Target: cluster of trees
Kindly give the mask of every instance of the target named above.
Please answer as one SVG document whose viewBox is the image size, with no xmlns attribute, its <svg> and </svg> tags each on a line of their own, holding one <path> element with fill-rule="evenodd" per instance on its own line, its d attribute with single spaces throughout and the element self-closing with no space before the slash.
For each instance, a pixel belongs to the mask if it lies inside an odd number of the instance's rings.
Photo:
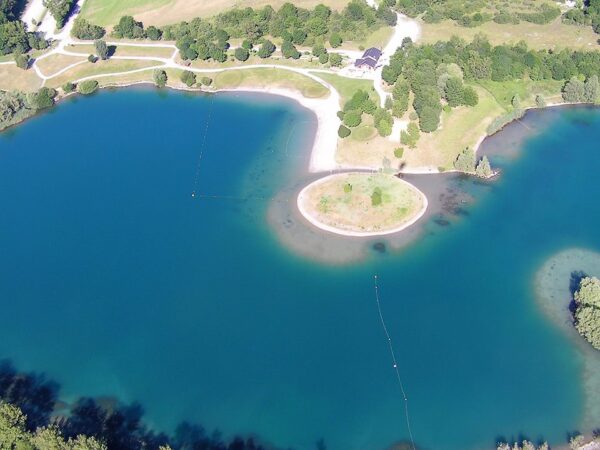
<svg viewBox="0 0 600 450">
<path fill-rule="evenodd" d="M 58 385 L 37 374 L 18 373 L 10 364 L 3 362 L 0 366 L 0 448 L 21 450 L 180 450 L 196 449 L 201 450 L 261 450 L 265 448 L 251 439 L 236 438 L 229 440 L 224 440 L 218 431 L 208 432 L 201 426 L 183 422 L 177 427 L 172 435 L 151 431 L 143 422 L 143 410 L 139 404 L 121 405 L 116 401 L 100 403 L 90 398 L 81 398 L 70 405 L 69 412 L 55 421 L 52 415 L 58 401 Z"/>
<path fill-rule="evenodd" d="M 573 8 L 566 12 L 563 17 L 563 22 L 576 25 L 583 25 L 587 26 L 591 25 L 593 29 L 596 33 L 600 33 L 600 0 L 588 0 L 581 3 L 580 7 Z"/>
<path fill-rule="evenodd" d="M 485 155 L 477 161 L 474 151 L 469 146 L 460 153 L 454 163 L 454 168 L 461 172 L 473 174 L 481 178 L 490 178 L 493 174 L 488 158 Z"/>
<path fill-rule="evenodd" d="M 105 30 L 101 27 L 90 23 L 82 17 L 76 17 L 71 33 L 72 36 L 78 39 L 85 40 L 94 40 L 102 38 L 106 34 Z"/>
<path fill-rule="evenodd" d="M 338 135 L 343 138 L 349 136 L 351 132 L 350 128 L 354 128 L 360 125 L 363 119 L 363 114 L 369 115 L 373 117 L 374 125 L 380 135 L 385 137 L 390 135 L 392 131 L 393 121 L 392 115 L 385 109 L 380 107 L 372 100 L 367 92 L 362 90 L 358 90 L 349 101 L 345 103 L 343 110 L 338 112 L 338 116 L 345 125 L 338 130 Z"/>
<path fill-rule="evenodd" d="M 503 442 L 497 444 L 497 450 L 549 450 L 549 445 L 545 441 L 537 447 L 532 441 L 524 440 L 520 443 L 516 442 L 512 445 Z"/>
<path fill-rule="evenodd" d="M 156 27 L 151 26 L 145 29 L 143 23 L 137 21 L 131 16 L 122 16 L 118 24 L 113 29 L 112 34 L 115 38 L 142 39 L 160 40 L 162 36 L 162 31 Z"/>
<path fill-rule="evenodd" d="M 75 3 L 75 0 L 43 0 L 44 5 L 53 16 L 59 29 L 63 27 L 67 20 L 72 8 Z"/>
<path fill-rule="evenodd" d="M 574 300 L 575 306 L 573 314 L 575 326 L 578 332 L 595 348 L 600 350 L 600 280 L 595 277 L 584 277 L 581 281 L 578 289 L 574 294 Z"/>
<path fill-rule="evenodd" d="M 509 23 L 518 24 L 521 20 L 538 24 L 550 23 L 561 15 L 560 8 L 546 3 L 532 4 L 526 8 L 510 9 L 508 3 L 498 8 L 482 0 L 440 0 L 436 1 L 426 0 L 397 0 L 397 9 L 411 17 L 415 17 L 422 14 L 425 22 L 436 23 L 446 20 L 453 20 L 461 26 L 470 27 L 475 27 L 492 20 L 497 23 Z"/>
<path fill-rule="evenodd" d="M 95 92 L 99 89 L 99 83 L 95 80 L 87 80 L 82 82 L 77 85 L 77 89 L 79 93 L 85 95 L 89 95 Z"/>
<path fill-rule="evenodd" d="M 0 91 L 0 130 L 4 129 L 25 119 L 31 116 L 40 110 L 48 108 L 54 105 L 57 94 L 57 90 L 47 87 L 43 87 L 36 92 L 26 94 L 19 92 L 8 92 Z"/>
<path fill-rule="evenodd" d="M 35 33 L 27 31 L 27 27 L 19 18 L 19 5 L 22 3 L 15 0 L 2 0 L 0 3 L 0 55 L 4 55 L 13 53 L 24 54 L 33 49 L 45 49 L 48 45 L 47 41 Z"/>
<path fill-rule="evenodd" d="M 567 102 L 576 103 L 580 102 L 591 103 L 595 103 L 598 99 L 600 92 L 600 86 L 597 75 L 592 75 L 583 82 L 580 78 L 574 77 L 565 84 L 562 95 L 564 100 Z"/>
<path fill-rule="evenodd" d="M 456 36 L 445 42 L 415 46 L 407 39 L 391 58 L 389 65 L 384 67 L 382 75 L 387 84 L 394 85 L 392 113 L 402 115 L 408 106 L 408 100 L 411 90 L 414 95 L 413 106 L 419 117 L 419 124 L 422 131 L 432 131 L 437 128 L 442 107 L 440 101 L 444 99 L 449 107 L 460 105 L 474 105 L 478 102 L 476 91 L 463 83 L 481 80 L 506 81 L 526 79 L 537 80 L 549 79 L 566 81 L 575 78 L 589 80 L 584 84 L 577 80 L 567 83 L 565 95 L 573 101 L 594 101 L 597 97 L 597 75 L 600 71 L 600 52 L 565 49 L 558 51 L 529 49 L 524 41 L 514 45 L 504 45 L 492 46 L 484 35 L 477 35 L 470 44 Z M 522 114 L 522 110 L 517 108 L 504 119 L 509 120 Z M 496 123 L 492 127 L 491 133 L 504 125 Z"/>
<path fill-rule="evenodd" d="M 203 77 L 198 81 L 195 73 L 187 70 L 182 72 L 180 77 L 181 81 L 189 87 L 192 87 L 198 83 L 202 86 L 206 86 L 207 87 L 211 85 L 213 81 L 210 77 Z"/>
</svg>

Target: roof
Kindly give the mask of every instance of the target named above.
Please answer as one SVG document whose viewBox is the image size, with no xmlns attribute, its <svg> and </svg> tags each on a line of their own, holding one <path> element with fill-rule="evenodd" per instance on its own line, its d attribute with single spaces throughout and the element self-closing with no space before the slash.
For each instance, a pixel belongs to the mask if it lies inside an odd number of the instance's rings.
<svg viewBox="0 0 600 450">
<path fill-rule="evenodd" d="M 371 68 L 375 68 L 377 61 L 374 59 L 370 57 L 366 58 L 361 58 L 356 60 L 355 62 L 355 66 L 359 67 L 365 65 L 367 65 L 371 67 Z"/>
<path fill-rule="evenodd" d="M 376 62 L 382 55 L 382 51 L 376 48 L 373 47 L 366 50 L 365 51 L 363 55 L 363 59 L 368 58 L 373 58 Z"/>
</svg>

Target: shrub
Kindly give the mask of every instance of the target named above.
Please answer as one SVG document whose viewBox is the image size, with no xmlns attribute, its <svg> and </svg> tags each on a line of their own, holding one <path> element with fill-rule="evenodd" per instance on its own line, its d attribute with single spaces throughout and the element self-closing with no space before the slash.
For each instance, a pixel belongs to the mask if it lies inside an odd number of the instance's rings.
<svg viewBox="0 0 600 450">
<path fill-rule="evenodd" d="M 180 78 L 182 82 L 188 86 L 188 87 L 192 87 L 196 82 L 196 76 L 193 72 L 189 71 L 183 71 Z"/>
<path fill-rule="evenodd" d="M 394 150 L 394 156 L 399 159 L 403 157 L 404 151 L 405 150 L 401 147 L 399 147 Z"/>
<path fill-rule="evenodd" d="M 202 77 L 201 80 L 202 85 L 207 86 L 211 86 L 213 81 L 212 78 L 208 77 Z"/>
<path fill-rule="evenodd" d="M 346 183 L 343 188 L 345 193 L 349 193 L 352 192 L 353 187 L 352 186 L 350 183 Z"/>
<path fill-rule="evenodd" d="M 336 48 L 340 46 L 343 42 L 342 38 L 339 34 L 334 32 L 335 33 L 332 33 L 329 39 L 330 45 L 334 48 Z"/>
<path fill-rule="evenodd" d="M 492 176 L 493 174 L 488 158 L 484 155 L 478 163 L 476 168 L 475 171 L 476 175 L 481 178 L 488 178 Z"/>
<path fill-rule="evenodd" d="M 342 64 L 342 57 L 341 55 L 336 53 L 332 53 L 329 58 L 329 63 L 330 61 L 331 66 L 336 67 L 340 67 Z"/>
<path fill-rule="evenodd" d="M 299 59 L 301 55 L 296 48 L 292 42 L 288 41 L 284 41 L 281 48 L 282 53 L 285 59 L 286 58 Z"/>
<path fill-rule="evenodd" d="M 24 70 L 28 70 L 30 63 L 30 57 L 26 54 L 16 54 L 15 57 L 15 62 L 17 66 L 18 67 Z"/>
<path fill-rule="evenodd" d="M 151 40 L 156 41 L 161 39 L 162 35 L 162 31 L 156 27 L 154 26 L 149 26 L 146 31 L 146 36 Z"/>
<path fill-rule="evenodd" d="M 42 87 L 35 93 L 28 94 L 27 99 L 30 106 L 34 109 L 39 110 L 48 108 L 54 105 L 54 99 L 57 94 L 56 90 L 51 88 L 46 87 Z"/>
<path fill-rule="evenodd" d="M 351 130 L 345 126 L 341 124 L 338 130 L 338 136 L 343 139 L 351 135 Z"/>
<path fill-rule="evenodd" d="M 88 59 L 89 62 L 93 64 L 97 62 L 99 58 L 92 54 L 90 54 L 87 59 Z"/>
<path fill-rule="evenodd" d="M 78 86 L 78 92 L 81 94 L 85 95 L 89 95 L 97 91 L 99 87 L 99 83 L 95 80 L 88 80 L 81 82 Z"/>
<path fill-rule="evenodd" d="M 562 95 L 564 100 L 567 102 L 573 102 L 571 103 L 581 102 L 585 101 L 585 86 L 583 82 L 577 78 L 573 77 L 564 86 Z"/>
<path fill-rule="evenodd" d="M 329 54 L 326 52 L 324 52 L 318 57 L 320 65 L 321 64 L 325 64 L 329 62 Z"/>
<path fill-rule="evenodd" d="M 418 126 L 413 121 L 408 124 L 407 130 L 401 132 L 401 143 L 408 146 L 410 148 L 415 148 L 420 135 Z"/>
<path fill-rule="evenodd" d="M 153 79 L 156 85 L 160 88 L 162 88 L 166 86 L 168 79 L 167 72 L 161 69 L 156 69 L 153 74 Z"/>
<path fill-rule="evenodd" d="M 263 59 L 268 58 L 274 53 L 276 48 L 274 44 L 271 41 L 267 40 L 260 47 L 258 52 L 258 56 Z"/>
<path fill-rule="evenodd" d="M 546 102 L 543 96 L 539 94 L 537 94 L 535 100 L 536 105 L 538 108 L 542 108 L 546 106 Z"/>
<path fill-rule="evenodd" d="M 343 123 L 348 127 L 355 127 L 361 124 L 362 120 L 362 112 L 357 110 L 352 110 L 354 111 L 349 111 L 345 113 Z"/>
<path fill-rule="evenodd" d="M 467 85 L 464 89 L 463 94 L 463 103 L 464 105 L 472 107 L 477 105 L 479 100 L 478 94 L 477 93 L 472 87 L 468 86 Z"/>
</svg>

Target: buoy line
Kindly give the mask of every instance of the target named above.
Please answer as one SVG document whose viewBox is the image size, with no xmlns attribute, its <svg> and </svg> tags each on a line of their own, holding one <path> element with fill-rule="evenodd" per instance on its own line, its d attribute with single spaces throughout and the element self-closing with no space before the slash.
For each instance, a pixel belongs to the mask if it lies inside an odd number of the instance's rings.
<svg viewBox="0 0 600 450">
<path fill-rule="evenodd" d="M 391 355 L 393 366 L 403 399 L 405 416 L 407 428 L 411 442 L 412 450 L 416 450 L 414 440 L 411 429 L 408 405 L 408 400 L 401 377 L 391 338 L 386 326 L 381 307 L 379 296 L 378 276 L 374 275 L 374 283 L 375 297 L 379 315 L 380 321 L 386 337 Z"/>
<path fill-rule="evenodd" d="M 194 178 L 193 189 L 191 196 L 194 198 L 197 196 L 196 191 L 198 186 L 201 164 L 203 156 L 207 138 L 209 128 L 211 121 L 213 110 L 214 99 L 214 95 L 213 95 L 209 106 L 209 110 L 203 137 L 201 144 Z"/>
</svg>

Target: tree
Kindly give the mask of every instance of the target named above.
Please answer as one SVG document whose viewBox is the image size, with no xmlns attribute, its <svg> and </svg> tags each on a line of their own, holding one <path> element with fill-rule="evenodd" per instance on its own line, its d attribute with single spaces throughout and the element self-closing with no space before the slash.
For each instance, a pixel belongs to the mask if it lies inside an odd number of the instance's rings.
<svg viewBox="0 0 600 450">
<path fill-rule="evenodd" d="M 352 128 L 357 126 L 361 124 L 362 119 L 361 114 L 362 116 L 362 111 L 356 110 L 352 110 L 354 111 L 349 111 L 345 113 L 343 122 L 347 127 L 351 127 Z"/>
<path fill-rule="evenodd" d="M 394 149 L 394 156 L 399 159 L 401 159 L 402 158 L 404 153 L 404 149 L 401 147 L 399 147 Z"/>
<path fill-rule="evenodd" d="M 586 277 L 581 280 L 578 290 L 574 293 L 575 309 L 574 316 L 576 329 L 593 347 L 600 350 L 600 280 L 595 277 Z"/>
<path fill-rule="evenodd" d="M 282 53 L 285 59 L 286 58 L 299 59 L 301 55 L 291 41 L 284 41 L 281 48 Z"/>
<path fill-rule="evenodd" d="M 90 23 L 82 17 L 78 16 L 75 20 L 71 31 L 71 35 L 77 39 L 86 40 L 92 40 L 101 39 L 105 34 L 105 30 L 101 27 Z"/>
<path fill-rule="evenodd" d="M 430 106 L 425 106 L 422 110 L 419 116 L 419 124 L 421 131 L 426 132 L 431 132 L 435 131 L 438 127 L 440 122 L 440 113 L 437 109 Z"/>
<path fill-rule="evenodd" d="M 446 82 L 444 91 L 446 99 L 450 107 L 456 107 L 462 105 L 464 100 L 464 90 L 461 78 L 455 77 L 449 77 Z"/>
<path fill-rule="evenodd" d="M 477 105 L 479 100 L 478 94 L 475 90 L 475 89 L 470 86 L 465 86 L 463 92 L 463 103 L 467 106 L 468 106 L 472 107 Z"/>
<path fill-rule="evenodd" d="M 586 79 L 584 87 L 584 91 L 585 101 L 589 103 L 594 103 L 598 100 L 598 96 L 600 92 L 600 87 L 598 79 L 598 76 L 594 74 Z"/>
<path fill-rule="evenodd" d="M 18 67 L 24 70 L 28 69 L 30 65 L 30 57 L 26 54 L 15 54 L 15 62 L 17 66 Z"/>
<path fill-rule="evenodd" d="M 454 166 L 456 170 L 467 173 L 472 173 L 476 170 L 475 163 L 475 155 L 473 150 L 467 147 L 460 153 L 454 163 Z"/>
<path fill-rule="evenodd" d="M 351 135 L 351 130 L 345 126 L 341 124 L 338 130 L 338 136 L 343 139 Z"/>
<path fill-rule="evenodd" d="M 99 87 L 99 83 L 95 80 L 88 80 L 81 82 L 78 86 L 78 92 L 84 95 L 89 95 L 95 92 L 96 92 Z"/>
<path fill-rule="evenodd" d="M 150 39 L 154 41 L 157 41 L 161 39 L 162 35 L 162 31 L 156 27 L 154 26 L 149 26 L 146 31 L 146 36 Z"/>
<path fill-rule="evenodd" d="M 241 47 L 237 47 L 234 53 L 236 59 L 243 62 L 248 60 L 250 54 L 248 49 Z"/>
<path fill-rule="evenodd" d="M 546 106 L 546 102 L 543 96 L 539 94 L 535 96 L 536 107 L 538 108 L 542 108 Z"/>
<path fill-rule="evenodd" d="M 340 67 L 342 64 L 342 56 L 339 54 L 335 53 L 331 53 L 329 59 L 331 66 L 336 67 Z"/>
<path fill-rule="evenodd" d="M 103 60 L 107 60 L 109 56 L 109 49 L 105 41 L 103 40 L 96 40 L 94 44 L 95 46 L 96 53 L 99 57 L 99 58 Z"/>
<path fill-rule="evenodd" d="M 67 82 L 62 86 L 63 92 L 67 94 L 72 92 L 76 89 L 76 85 L 75 84 L 71 82 Z"/>
<path fill-rule="evenodd" d="M 319 56 L 319 62 L 320 64 L 324 64 L 328 63 L 330 58 L 328 53 L 326 51 Z"/>
<path fill-rule="evenodd" d="M 145 37 L 145 33 L 143 28 L 143 24 L 134 20 L 133 16 L 122 16 L 119 22 L 113 29 L 112 33 L 115 37 L 119 38 L 140 39 Z"/>
<path fill-rule="evenodd" d="M 28 94 L 27 99 L 30 106 L 34 109 L 39 110 L 48 108 L 54 105 L 54 99 L 57 94 L 56 90 L 51 88 L 45 87 L 41 87 L 36 93 L 32 93 Z"/>
<path fill-rule="evenodd" d="M 327 53 L 327 51 L 323 44 L 319 43 L 317 44 L 315 44 L 312 49 L 312 53 L 316 58 L 320 57 L 323 53 Z"/>
<path fill-rule="evenodd" d="M 193 72 L 189 71 L 185 70 L 187 71 L 183 71 L 180 78 L 182 82 L 188 86 L 188 87 L 192 87 L 196 82 L 196 76 Z"/>
<path fill-rule="evenodd" d="M 329 39 L 330 45 L 334 48 L 340 47 L 343 42 L 342 38 L 339 34 L 334 32 L 334 33 L 331 34 Z"/>
<path fill-rule="evenodd" d="M 44 5 L 52 15 L 56 21 L 58 29 L 62 28 L 65 24 L 70 11 L 75 0 L 43 0 Z"/>
<path fill-rule="evenodd" d="M 19 408 L 5 403 L 0 403 L 0 448 L 5 449 L 18 449 L 20 443 L 28 442 L 30 437 L 26 430 L 26 417 Z"/>
<path fill-rule="evenodd" d="M 206 76 L 201 78 L 201 82 L 203 86 L 207 86 L 207 87 L 211 85 L 213 81 L 212 78 Z"/>
<path fill-rule="evenodd" d="M 401 132 L 401 143 L 405 145 L 409 146 L 409 148 L 415 148 L 418 140 L 420 136 L 419 127 L 414 122 L 410 122 L 407 127 L 407 130 Z"/>
<path fill-rule="evenodd" d="M 574 77 L 565 84 L 563 91 L 563 99 L 567 102 L 575 103 L 585 101 L 585 88 L 584 83 Z"/>
<path fill-rule="evenodd" d="M 478 163 L 475 172 L 478 177 L 483 178 L 488 178 L 492 176 L 493 174 L 488 158 L 484 155 Z"/>
<path fill-rule="evenodd" d="M 153 73 L 153 79 L 156 85 L 160 88 L 162 88 L 166 86 L 168 79 L 168 77 L 166 71 L 161 69 L 156 69 Z"/>
<path fill-rule="evenodd" d="M 374 207 L 378 206 L 382 204 L 382 192 L 380 188 L 376 187 L 373 191 L 371 195 L 371 203 Z"/>
<path fill-rule="evenodd" d="M 269 40 L 265 40 L 259 49 L 258 54 L 259 57 L 264 59 L 269 57 L 274 53 L 276 48 L 274 44 L 270 41 Z"/>
</svg>

